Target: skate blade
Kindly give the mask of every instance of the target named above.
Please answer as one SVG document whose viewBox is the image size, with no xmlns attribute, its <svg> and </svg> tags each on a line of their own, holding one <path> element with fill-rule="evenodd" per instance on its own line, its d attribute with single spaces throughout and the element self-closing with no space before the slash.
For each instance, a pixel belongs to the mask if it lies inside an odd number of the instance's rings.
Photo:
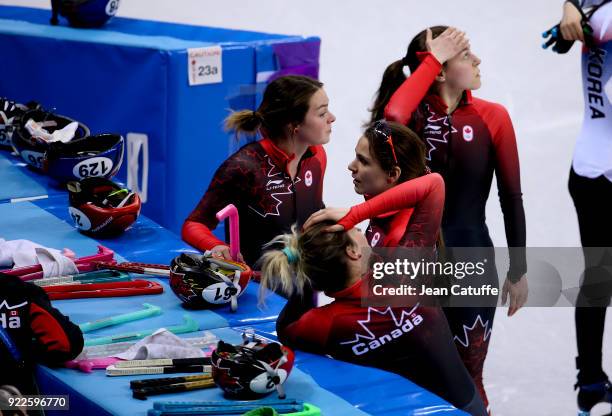
<svg viewBox="0 0 612 416">
<path fill-rule="evenodd" d="M 605 409 L 607 409 L 609 405 L 610 404 L 603 402 L 601 402 L 597 404 L 590 410 L 592 411 L 585 411 L 579 410 L 578 412 L 578 416 L 612 416 L 612 406 L 610 406 L 610 412 L 608 413 L 604 413 Z"/>
</svg>

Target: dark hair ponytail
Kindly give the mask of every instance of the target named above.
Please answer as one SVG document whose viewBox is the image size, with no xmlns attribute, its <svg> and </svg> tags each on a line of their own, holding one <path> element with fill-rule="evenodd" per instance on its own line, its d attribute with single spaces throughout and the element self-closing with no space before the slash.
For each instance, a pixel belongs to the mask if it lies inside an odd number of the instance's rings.
<svg viewBox="0 0 612 416">
<path fill-rule="evenodd" d="M 236 111 L 229 115 L 225 120 L 225 128 L 236 132 L 237 133 L 243 133 L 251 135 L 255 135 L 262 125 L 263 119 L 256 111 L 244 110 Z"/>
<path fill-rule="evenodd" d="M 384 109 L 393 94 L 401 85 L 406 79 L 406 77 L 403 71 L 404 65 L 404 61 L 401 59 L 390 64 L 386 69 L 383 75 L 380 87 L 377 92 L 373 106 L 370 110 L 372 114 L 370 122 L 374 122 L 384 118 Z"/>
<path fill-rule="evenodd" d="M 419 33 L 413 38 L 408 46 L 405 57 L 390 64 L 386 69 L 382 78 L 381 84 L 376 94 L 374 103 L 370 111 L 372 115 L 370 121 L 371 123 L 384 118 L 384 110 L 386 106 L 395 92 L 401 85 L 405 81 L 406 77 L 403 71 L 404 66 L 408 66 L 412 74 L 417 69 L 420 63 L 416 53 L 427 51 L 426 38 L 426 29 Z M 448 28 L 448 26 L 433 26 L 429 28 L 432 32 L 432 38 L 436 38 Z"/>
<path fill-rule="evenodd" d="M 276 79 L 266 86 L 261 104 L 256 111 L 244 110 L 234 112 L 225 119 L 225 128 L 233 131 L 238 135 L 242 133 L 253 136 L 259 132 L 271 139 L 282 139 L 286 134 L 286 128 L 292 124 L 296 125 L 302 123 L 308 111 L 311 97 L 324 86 L 321 82 L 306 76 L 288 75 Z"/>
</svg>

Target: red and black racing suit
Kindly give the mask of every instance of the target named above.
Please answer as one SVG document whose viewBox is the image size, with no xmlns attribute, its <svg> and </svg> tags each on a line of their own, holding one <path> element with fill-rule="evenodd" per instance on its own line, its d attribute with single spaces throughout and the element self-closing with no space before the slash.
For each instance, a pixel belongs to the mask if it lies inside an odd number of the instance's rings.
<svg viewBox="0 0 612 416">
<path fill-rule="evenodd" d="M 300 227 L 310 215 L 323 207 L 322 192 L 324 175 L 326 167 L 326 155 L 322 146 L 311 146 L 300 160 L 296 176 L 292 179 L 287 169 L 288 164 L 295 155 L 289 156 L 280 149 L 268 138 L 246 145 L 231 156 L 218 168 L 205 194 L 183 225 L 182 236 L 185 241 L 203 251 L 225 243 L 216 238 L 211 232 L 217 225 L 216 213 L 230 203 L 237 207 L 240 219 L 241 251 L 248 265 L 254 265 L 261 255 L 263 245 L 279 235 L 290 231 L 290 227 L 296 222 Z"/>
<path fill-rule="evenodd" d="M 21 355 L 21 359 L 17 362 L 5 344 L 0 341 L 0 385 L 5 384 L 16 386 L 24 394 L 35 394 L 36 391 L 33 382 L 32 366 L 37 362 L 51 366 L 57 366 L 76 357 L 82 351 L 84 342 L 81 330 L 65 316 L 52 306 L 47 295 L 43 289 L 33 284 L 21 281 L 18 277 L 5 275 L 0 272 L 0 323 Z"/>
<path fill-rule="evenodd" d="M 282 342 L 292 346 L 362 365 L 376 367 L 402 375 L 443 398 L 455 406 L 474 415 L 486 415 L 484 405 L 469 374 L 463 365 L 452 340 L 452 336 L 444 315 L 440 307 L 423 307 L 418 305 L 409 307 L 362 307 L 362 284 L 367 284 L 363 279 L 340 291 L 326 294 L 334 299 L 333 303 L 317 308 L 310 302 L 311 296 L 292 296 L 277 320 L 277 331 Z M 433 247 L 438 235 L 444 202 L 444 182 L 439 174 L 430 174 L 401 184 L 358 205 L 351 208 L 350 213 L 338 222 L 347 230 L 362 221 L 390 211 L 414 208 L 412 215 L 413 225 L 405 234 L 416 244 L 427 244 Z"/>
<path fill-rule="evenodd" d="M 429 92 L 442 66 L 431 53 L 421 53 L 421 66 L 396 90 L 385 109 L 385 119 L 410 126 L 427 145 L 426 156 L 430 169 L 443 175 L 446 186 L 446 194 L 442 228 L 446 247 L 474 247 L 485 248 L 493 246 L 485 220 L 485 210 L 494 172 L 496 177 L 504 220 L 508 247 L 516 247 L 510 251 L 510 266 L 507 276 L 512 282 L 518 281 L 526 272 L 525 246 L 526 238 L 525 215 L 522 200 L 518 154 L 514 130 L 508 113 L 502 105 L 475 98 L 467 90 L 457 108 L 447 115 L 447 107 L 439 96 Z M 487 402 L 482 380 L 482 370 L 488 347 L 495 310 L 494 306 L 480 307 L 462 307 L 444 308 L 460 354 L 481 392 L 483 399 Z M 495 287 L 499 286 L 495 267 L 490 267 L 486 281 Z M 475 250 L 474 257 L 480 257 L 484 250 Z M 485 252 L 485 256 L 492 256 L 492 250 Z"/>
</svg>

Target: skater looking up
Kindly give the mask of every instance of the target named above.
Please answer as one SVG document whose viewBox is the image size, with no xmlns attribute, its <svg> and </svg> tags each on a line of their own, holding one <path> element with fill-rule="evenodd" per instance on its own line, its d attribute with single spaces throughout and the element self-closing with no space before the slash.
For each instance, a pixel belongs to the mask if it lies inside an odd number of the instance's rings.
<svg viewBox="0 0 612 416">
<path fill-rule="evenodd" d="M 510 298 L 509 315 L 513 315 L 527 300 L 526 264 L 524 251 L 526 236 L 517 147 L 514 131 L 509 115 L 503 106 L 473 97 L 470 91 L 480 87 L 480 59 L 472 52 L 466 35 L 457 29 L 444 26 L 435 26 L 422 31 L 410 43 L 405 56 L 389 65 L 386 69 L 372 109 L 372 120 L 383 118 L 409 126 L 423 141 L 426 147 L 426 157 L 429 168 L 443 176 L 446 186 L 446 199 L 442 224 L 442 236 L 450 254 L 453 247 L 493 247 L 485 221 L 485 210 L 494 172 L 496 176 L 504 219 L 508 246 L 518 248 L 510 250 L 510 265 L 502 291 L 502 302 Z M 478 329 L 479 334 L 472 334 L 472 341 L 456 344 L 465 363 L 487 403 L 482 380 L 482 370 L 488 347 L 495 310 L 495 304 L 483 307 L 450 307 L 444 309 L 453 334 L 463 341 L 465 327 Z M 490 284 L 498 286 L 496 270 L 493 266 L 487 276 Z M 402 70 L 407 66 L 411 74 L 407 79 Z"/>
</svg>

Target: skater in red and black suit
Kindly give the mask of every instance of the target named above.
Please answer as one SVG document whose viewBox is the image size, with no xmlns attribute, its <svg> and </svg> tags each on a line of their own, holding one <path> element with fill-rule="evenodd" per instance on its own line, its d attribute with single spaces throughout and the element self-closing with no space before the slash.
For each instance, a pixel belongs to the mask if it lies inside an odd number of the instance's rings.
<svg viewBox="0 0 612 416">
<path fill-rule="evenodd" d="M 422 219 L 427 225 L 423 242 L 435 244 L 441 219 L 444 197 L 444 182 L 439 174 L 427 174 L 406 181 L 350 209 L 327 209 L 314 214 L 305 224 L 303 233 L 298 234 L 294 226 L 293 233 L 277 237 L 270 245 L 279 249 L 267 251 L 262 258 L 262 288 L 280 289 L 290 298 L 277 320 L 277 331 L 281 341 L 291 346 L 355 363 L 379 368 L 402 375 L 473 415 L 486 415 L 485 407 L 469 374 L 463 365 L 452 340 L 452 336 L 441 307 L 422 306 L 417 302 L 408 307 L 363 307 L 362 302 L 362 289 L 367 283 L 370 271 L 371 250 L 363 234 L 354 225 L 364 220 L 391 212 L 412 209 L 412 218 Z M 311 289 L 321 290 L 334 299 L 333 303 L 316 308 L 308 294 Z"/>
<path fill-rule="evenodd" d="M 479 58 L 471 52 L 468 41 L 463 32 L 442 25 L 423 30 L 411 41 L 405 57 L 391 64 L 386 70 L 372 110 L 372 120 L 383 118 L 409 126 L 423 141 L 426 146 L 427 163 L 431 170 L 442 175 L 446 184 L 446 199 L 442 224 L 442 234 L 449 253 L 453 255 L 452 247 L 493 247 L 485 221 L 485 210 L 494 172 L 496 176 L 504 219 L 508 246 L 513 248 L 510 252 L 510 266 L 502 291 L 503 304 L 510 294 L 509 315 L 513 315 L 527 300 L 526 264 L 524 248 L 526 236 L 517 147 L 513 127 L 507 112 L 503 106 L 473 97 L 470 91 L 480 87 Z M 494 301 L 488 306 L 444 308 L 460 354 L 481 392 L 484 401 L 488 404 L 482 381 L 482 370 L 488 347 L 495 309 Z M 488 283 L 498 286 L 495 268 L 490 266 L 487 276 Z M 473 257 L 491 256 L 492 250 L 477 250 Z M 410 67 L 411 75 L 407 79 L 403 72 L 405 66 Z"/>
<path fill-rule="evenodd" d="M 383 119 L 375 122 L 369 126 L 359 140 L 355 149 L 355 159 L 347 166 L 353 177 L 354 190 L 368 199 L 380 194 L 406 181 L 432 173 L 426 165 L 425 154 L 425 147 L 416 134 L 406 127 L 398 123 L 388 122 Z M 366 237 L 371 247 L 435 247 L 439 236 L 439 221 L 431 221 L 442 215 L 444 192 L 442 188 L 438 188 L 436 193 L 430 195 L 431 210 L 421 210 L 421 217 L 415 216 L 413 208 L 391 211 L 372 218 L 366 230 Z M 433 179 L 432 175 L 426 178 Z"/>
<path fill-rule="evenodd" d="M 182 236 L 185 241 L 202 251 L 211 250 L 215 254 L 230 258 L 228 245 L 214 236 L 211 231 L 217 226 L 216 213 L 230 203 L 236 206 L 240 215 L 241 256 L 249 265 L 254 265 L 260 256 L 264 244 L 280 233 L 288 232 L 293 223 L 303 224 L 310 215 L 323 207 L 322 190 L 326 164 L 326 155 L 322 145 L 328 142 L 335 117 L 328 109 L 329 101 L 321 83 L 313 79 L 302 76 L 285 76 L 275 80 L 268 85 L 264 93 L 263 100 L 257 111 L 239 111 L 230 115 L 226 121 L 226 126 L 237 133 L 261 134 L 262 139 L 248 144 L 229 157 L 217 170 L 205 194 L 183 225 Z"/>
<path fill-rule="evenodd" d="M 426 164 L 424 143 L 410 129 L 403 125 L 382 119 L 370 124 L 359 139 L 355 149 L 355 159 L 347 166 L 353 177 L 354 190 L 367 200 L 405 182 L 431 173 Z M 439 223 L 436 218 L 441 217 L 444 204 L 444 191 L 442 186 L 429 196 L 428 202 L 431 209 L 421 209 L 420 216 L 415 216 L 413 207 L 397 210 L 390 210 L 371 218 L 365 234 L 371 247 L 425 247 L 436 248 L 439 242 Z M 326 208 L 314 213 L 306 224 L 312 224 L 326 220 L 338 220 L 349 212 L 347 208 Z M 435 255 L 432 251 L 429 256 L 434 259 Z M 427 176 L 427 180 L 434 180 L 432 176 Z"/>
<path fill-rule="evenodd" d="M 22 282 L 18 277 L 0 274 L 0 331 L 5 333 L 0 335 L 0 385 L 6 384 L 15 386 L 24 394 L 38 394 L 34 381 L 33 368 L 36 362 L 51 366 L 57 366 L 76 357 L 83 349 L 84 342 L 81 330 L 65 316 L 52 306 L 46 293 L 39 287 L 30 283 Z"/>
</svg>

